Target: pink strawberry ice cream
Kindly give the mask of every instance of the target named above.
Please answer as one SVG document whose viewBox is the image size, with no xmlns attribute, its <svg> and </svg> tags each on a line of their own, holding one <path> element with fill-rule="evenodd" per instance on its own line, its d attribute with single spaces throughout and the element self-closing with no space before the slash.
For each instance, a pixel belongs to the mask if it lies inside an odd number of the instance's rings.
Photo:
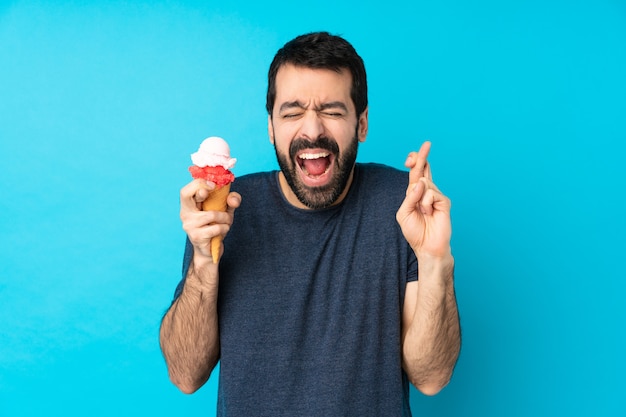
<svg viewBox="0 0 626 417">
<path fill-rule="evenodd" d="M 207 137 L 201 144 L 197 152 L 191 154 L 193 165 L 188 168 L 194 180 L 200 178 L 214 183 L 219 187 L 229 184 L 234 181 L 234 174 L 230 171 L 236 163 L 236 159 L 230 157 L 230 150 L 229 146 L 225 140 L 219 137 Z"/>
</svg>

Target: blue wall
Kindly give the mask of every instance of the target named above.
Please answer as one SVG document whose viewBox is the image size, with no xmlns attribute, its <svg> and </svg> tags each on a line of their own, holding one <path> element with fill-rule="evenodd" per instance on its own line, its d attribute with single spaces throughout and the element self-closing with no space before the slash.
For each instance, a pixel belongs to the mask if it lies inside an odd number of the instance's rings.
<svg viewBox="0 0 626 417">
<path fill-rule="evenodd" d="M 3 2 L 0 6 L 0 356 L 0 416 L 213 415 L 216 384 L 214 378 L 194 396 L 184 396 L 169 383 L 158 346 L 158 326 L 179 278 L 184 236 L 178 217 L 178 191 L 188 180 L 189 155 L 208 134 L 225 136 L 239 160 L 236 175 L 276 167 L 267 134 L 264 101 L 266 70 L 275 51 L 297 33 L 323 29 L 346 36 L 366 60 L 370 85 L 370 135 L 360 149 L 360 161 L 374 160 L 401 167 L 407 153 L 428 138 L 433 142 L 431 161 L 436 182 L 453 200 L 454 248 L 464 348 L 452 383 L 433 399 L 412 391 L 414 414 L 425 416 L 626 416 L 624 274 L 626 99 L 626 4 L 620 0 L 479 2 L 354 2 L 350 4 L 267 2 L 233 5 L 210 2 Z"/>
</svg>

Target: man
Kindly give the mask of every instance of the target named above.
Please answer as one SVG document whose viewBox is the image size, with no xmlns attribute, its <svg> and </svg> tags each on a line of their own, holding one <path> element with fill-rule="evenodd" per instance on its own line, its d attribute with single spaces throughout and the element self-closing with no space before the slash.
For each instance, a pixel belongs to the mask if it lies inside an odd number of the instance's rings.
<svg viewBox="0 0 626 417">
<path fill-rule="evenodd" d="M 377 164 L 355 164 L 358 143 L 365 140 L 368 128 L 367 86 L 364 64 L 350 44 L 343 39 L 324 32 L 299 36 L 279 50 L 270 66 L 267 93 L 268 130 L 281 171 L 246 175 L 234 181 L 227 212 L 200 211 L 200 205 L 214 185 L 197 179 L 181 189 L 181 220 L 188 237 L 182 280 L 161 326 L 160 341 L 171 379 L 185 394 L 194 392 L 205 383 L 219 359 L 220 365 L 218 408 L 219 416 L 409 416 L 409 381 L 426 395 L 434 395 L 449 382 L 460 350 L 460 331 L 453 279 L 454 262 L 450 247 L 450 202 L 433 183 L 427 157 L 431 146 L 428 142 L 406 159 L 407 173 Z M 211 262 L 210 238 L 219 234 L 225 236 L 219 266 Z"/>
</svg>

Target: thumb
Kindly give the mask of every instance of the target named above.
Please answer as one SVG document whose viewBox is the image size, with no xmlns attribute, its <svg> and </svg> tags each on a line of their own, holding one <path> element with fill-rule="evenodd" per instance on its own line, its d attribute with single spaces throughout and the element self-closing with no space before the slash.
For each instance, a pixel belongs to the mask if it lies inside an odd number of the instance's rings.
<svg viewBox="0 0 626 417">
<path fill-rule="evenodd" d="M 233 215 L 235 210 L 236 209 L 240 206 L 242 198 L 240 194 L 236 192 L 232 192 L 228 195 L 227 200 L 227 212 L 229 212 L 229 214 Z"/>
</svg>

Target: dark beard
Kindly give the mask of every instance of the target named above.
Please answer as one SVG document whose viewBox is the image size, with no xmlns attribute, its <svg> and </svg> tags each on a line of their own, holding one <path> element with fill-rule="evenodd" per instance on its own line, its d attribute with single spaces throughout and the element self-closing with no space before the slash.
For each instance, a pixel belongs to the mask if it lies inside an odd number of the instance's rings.
<svg viewBox="0 0 626 417">
<path fill-rule="evenodd" d="M 300 202 L 311 209 L 320 209 L 332 206 L 346 188 L 357 157 L 358 139 L 355 131 L 354 138 L 343 154 L 339 154 L 338 144 L 332 139 L 325 137 L 320 138 L 313 142 L 300 138 L 294 139 L 290 146 L 289 157 L 279 152 L 275 145 L 275 150 L 279 166 L 288 184 Z M 336 155 L 333 176 L 328 184 L 320 187 L 309 187 L 302 183 L 297 173 L 296 155 L 301 149 L 318 148 L 327 150 Z"/>
</svg>

